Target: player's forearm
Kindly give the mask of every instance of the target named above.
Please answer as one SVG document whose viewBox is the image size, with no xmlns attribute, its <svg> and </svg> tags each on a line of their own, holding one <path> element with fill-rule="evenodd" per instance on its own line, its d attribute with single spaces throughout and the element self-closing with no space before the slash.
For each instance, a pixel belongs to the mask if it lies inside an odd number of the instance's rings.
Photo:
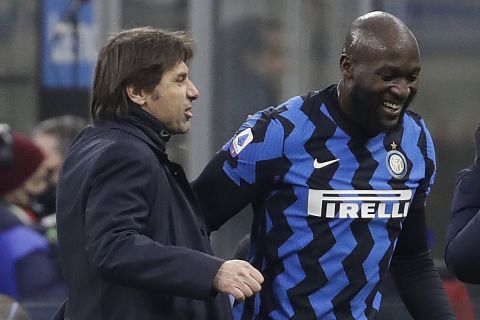
<svg viewBox="0 0 480 320">
<path fill-rule="evenodd" d="M 430 252 L 427 251 L 420 254 L 410 256 L 394 257 L 392 260 L 390 269 L 391 273 L 394 278 L 401 297 L 413 318 L 417 320 L 440 320 L 455 319 L 455 317 L 442 285 L 441 279 L 434 265 Z"/>
<path fill-rule="evenodd" d="M 200 175 L 191 185 L 200 203 L 204 213 L 206 223 L 209 231 L 215 231 L 229 219 L 246 206 L 250 201 L 250 196 L 239 186 L 234 183 L 223 171 L 224 159 L 223 155 L 220 153 L 213 158 Z"/>
</svg>

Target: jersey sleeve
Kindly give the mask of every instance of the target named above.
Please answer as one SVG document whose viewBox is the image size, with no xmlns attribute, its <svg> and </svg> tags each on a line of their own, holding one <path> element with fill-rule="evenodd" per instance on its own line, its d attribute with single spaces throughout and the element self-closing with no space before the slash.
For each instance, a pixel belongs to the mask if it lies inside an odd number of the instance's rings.
<svg viewBox="0 0 480 320">
<path fill-rule="evenodd" d="M 284 150 L 284 131 L 281 122 L 271 116 L 273 108 L 258 112 L 242 125 L 233 138 L 224 145 L 221 152 L 223 152 L 225 161 L 223 165 L 223 171 L 234 184 L 251 194 L 268 180 L 272 179 L 274 175 L 273 168 L 268 168 L 268 163 L 273 160 L 282 157 Z"/>
<path fill-rule="evenodd" d="M 207 165 L 200 175 L 192 184 L 195 193 L 202 207 L 209 231 L 215 231 L 224 223 L 247 205 L 262 197 L 272 184 L 278 180 L 278 172 L 277 168 L 284 165 L 282 156 L 284 152 L 284 132 L 281 120 L 272 118 L 273 108 L 255 114 L 245 123 L 241 127 L 230 141 L 229 140 Z M 274 161 L 280 157 L 282 161 Z"/>
</svg>

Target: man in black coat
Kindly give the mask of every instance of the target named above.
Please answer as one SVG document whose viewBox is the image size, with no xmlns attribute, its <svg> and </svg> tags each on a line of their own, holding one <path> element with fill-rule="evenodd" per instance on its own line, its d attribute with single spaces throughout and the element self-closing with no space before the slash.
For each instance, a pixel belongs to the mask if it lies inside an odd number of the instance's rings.
<svg viewBox="0 0 480 320">
<path fill-rule="evenodd" d="M 69 298 L 64 306 L 65 318 L 74 319 L 230 319 L 231 313 L 227 293 L 241 300 L 259 291 L 263 276 L 246 261 L 234 260 L 226 261 L 212 256 L 208 230 L 196 199 L 180 165 L 169 161 L 165 152 L 165 145 L 170 135 L 186 133 L 189 129 L 193 101 L 198 98 L 198 91 L 188 76 L 187 62 L 192 58 L 191 40 L 182 32 L 168 32 L 151 28 L 135 28 L 118 33 L 111 37 L 100 51 L 96 67 L 91 112 L 94 122 L 79 134 L 68 151 L 59 179 L 57 206 L 57 220 L 61 258 L 69 290 Z"/>
<path fill-rule="evenodd" d="M 445 255 L 445 261 L 448 268 L 458 279 L 464 282 L 475 284 L 480 284 L 480 256 L 477 251 L 480 246 L 480 123 L 475 131 L 475 158 L 474 163 L 460 172 L 456 184 L 452 201 L 451 216 L 447 231 Z"/>
</svg>

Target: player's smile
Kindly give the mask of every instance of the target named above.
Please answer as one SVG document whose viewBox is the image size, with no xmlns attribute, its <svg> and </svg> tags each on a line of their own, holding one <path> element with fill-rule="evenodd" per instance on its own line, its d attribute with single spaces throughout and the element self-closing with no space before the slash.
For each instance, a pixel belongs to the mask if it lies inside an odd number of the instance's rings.
<svg viewBox="0 0 480 320">
<path fill-rule="evenodd" d="M 385 101 L 382 103 L 384 110 L 388 113 L 393 115 L 397 115 L 399 114 L 401 110 L 403 105 L 401 104 L 397 104 Z"/>
<path fill-rule="evenodd" d="M 380 121 L 376 124 L 385 129 L 391 129 L 397 125 L 399 121 L 401 121 L 405 112 L 413 98 L 413 94 L 410 93 L 400 99 L 395 97 L 390 94 L 380 99 L 378 108 L 376 112 L 378 121 Z"/>
<path fill-rule="evenodd" d="M 383 101 L 380 108 L 379 113 L 379 117 L 386 119 L 383 121 L 393 121 L 398 122 L 401 117 L 403 109 L 406 108 L 406 105 L 402 103 L 395 103 L 387 101 Z"/>
</svg>

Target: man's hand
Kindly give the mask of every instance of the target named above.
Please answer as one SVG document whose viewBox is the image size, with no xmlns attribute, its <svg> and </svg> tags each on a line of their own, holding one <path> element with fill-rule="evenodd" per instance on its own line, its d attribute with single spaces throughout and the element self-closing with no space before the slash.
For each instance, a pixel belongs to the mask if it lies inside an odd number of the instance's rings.
<svg viewBox="0 0 480 320">
<path fill-rule="evenodd" d="M 480 163 L 480 122 L 477 126 L 477 128 L 475 134 L 475 145 L 474 143 L 475 151 L 475 163 Z"/>
<path fill-rule="evenodd" d="M 263 283 L 264 279 L 261 273 L 247 262 L 242 260 L 228 260 L 221 265 L 214 279 L 213 286 L 217 291 L 230 294 L 234 296 L 236 300 L 242 300 L 253 295 L 261 290 L 261 283 Z"/>
</svg>

